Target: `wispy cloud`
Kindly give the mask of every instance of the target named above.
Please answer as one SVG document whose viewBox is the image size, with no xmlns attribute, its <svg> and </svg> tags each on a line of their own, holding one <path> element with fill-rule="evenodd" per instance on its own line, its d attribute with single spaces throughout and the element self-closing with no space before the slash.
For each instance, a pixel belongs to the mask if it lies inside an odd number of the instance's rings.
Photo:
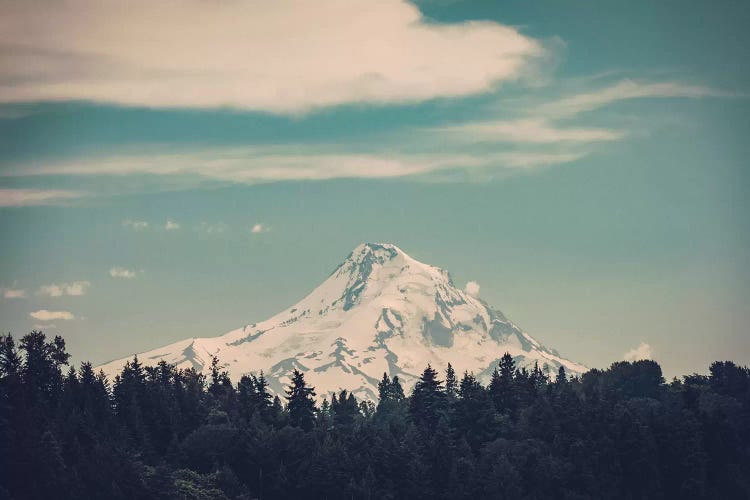
<svg viewBox="0 0 750 500">
<path fill-rule="evenodd" d="M 323 180 L 341 178 L 362 178 L 381 179 L 425 175 L 451 169 L 511 168 L 538 166 L 571 161 L 585 153 L 564 151 L 510 151 L 471 153 L 460 151 L 448 151 L 421 153 L 380 152 L 354 153 L 332 147 L 312 147 L 302 153 L 297 145 L 281 147 L 216 147 L 184 152 L 180 154 L 152 152 L 145 154 L 112 155 L 105 158 L 80 159 L 76 161 L 27 166 L 22 170 L 31 175 L 61 174 L 72 175 L 117 175 L 143 173 L 170 175 L 195 175 L 208 179 L 248 184 L 300 180 Z M 147 221 L 124 221 L 124 225 L 137 229 L 149 228 Z M 204 222 L 198 229 L 220 233 L 215 226 Z"/>
<path fill-rule="evenodd" d="M 33 328 L 37 330 L 56 329 L 58 325 L 51 323 L 47 323 L 49 324 L 35 324 L 34 323 Z"/>
<path fill-rule="evenodd" d="M 584 143 L 611 141 L 622 138 L 625 134 L 621 131 L 609 129 L 580 127 L 564 127 L 558 126 L 542 118 L 528 118 L 524 119 L 499 121 L 469 122 L 451 126 L 427 129 L 428 132 L 442 134 L 451 140 L 505 142 L 527 144 Z"/>
<path fill-rule="evenodd" d="M 623 356 L 623 360 L 628 361 L 632 361 L 652 359 L 652 349 L 650 345 L 644 342 L 640 342 L 638 346 L 626 352 Z"/>
<path fill-rule="evenodd" d="M 35 319 L 41 321 L 64 320 L 72 320 L 76 318 L 71 312 L 65 311 L 51 311 L 44 309 L 39 310 L 28 314 Z"/>
<path fill-rule="evenodd" d="M 534 113 L 550 117 L 561 118 L 569 117 L 601 108 L 620 101 L 642 98 L 690 98 L 713 97 L 731 97 L 737 95 L 732 93 L 708 87 L 694 85 L 678 82 L 642 82 L 625 79 L 605 87 L 568 96 L 542 104 L 535 109 Z"/>
<path fill-rule="evenodd" d="M 204 221 L 199 224 L 195 227 L 196 231 L 208 234 L 221 234 L 227 232 L 230 226 L 225 223 L 220 221 L 215 223 L 209 223 Z"/>
<path fill-rule="evenodd" d="M 125 219 L 122 223 L 123 226 L 131 229 L 136 231 L 140 231 L 148 228 L 150 224 L 146 221 Z"/>
<path fill-rule="evenodd" d="M 167 220 L 164 227 L 166 231 L 172 231 L 180 229 L 180 224 L 174 220 L 170 219 L 167 219 Z"/>
<path fill-rule="evenodd" d="M 109 270 L 110 277 L 118 279 L 132 279 L 136 277 L 136 271 L 131 270 L 121 267 L 114 267 Z"/>
<path fill-rule="evenodd" d="M 200 0 L 186 0 L 178 3 L 132 0 L 127 3 L 75 0 L 63 2 L 13 2 L 4 6 L 0 27 L 4 42 L 13 46 L 0 89 L 0 99 L 5 102 L 79 100 L 162 107 L 233 107 L 294 114 L 316 108 L 347 103 L 387 103 L 420 101 L 440 97 L 469 95 L 489 91 L 499 82 L 518 79 L 543 50 L 537 41 L 520 33 L 516 28 L 489 21 L 434 23 L 424 18 L 416 6 L 405 0 L 362 2 L 280 0 L 273 2 L 226 2 L 219 6 Z"/>
<path fill-rule="evenodd" d="M 83 296 L 91 285 L 90 281 L 74 281 L 76 282 L 66 283 L 42 285 L 37 292 L 37 295 L 51 297 L 59 297 L 64 295 L 75 296 Z"/>
<path fill-rule="evenodd" d="M 4 298 L 9 299 L 19 299 L 27 297 L 26 290 L 13 288 L 0 288 L 2 292 Z"/>
<path fill-rule="evenodd" d="M 65 190 L 51 189 L 16 189 L 0 188 L 0 207 L 15 207 L 56 204 L 60 202 L 77 198 L 84 196 L 84 194 L 79 192 Z"/>
</svg>

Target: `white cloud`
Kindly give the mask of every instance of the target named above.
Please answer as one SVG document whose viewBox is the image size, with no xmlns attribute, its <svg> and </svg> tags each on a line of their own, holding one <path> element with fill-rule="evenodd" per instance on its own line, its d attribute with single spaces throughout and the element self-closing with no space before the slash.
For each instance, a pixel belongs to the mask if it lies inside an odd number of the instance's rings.
<svg viewBox="0 0 750 500">
<path fill-rule="evenodd" d="M 72 320 L 76 317 L 71 313 L 67 311 L 51 311 L 42 309 L 37 311 L 29 313 L 31 317 L 40 321 L 63 320 Z"/>
<path fill-rule="evenodd" d="M 26 291 L 22 289 L 8 288 L 4 288 L 6 289 L 2 289 L 3 297 L 7 299 L 15 299 L 26 298 Z"/>
<path fill-rule="evenodd" d="M 127 149 L 107 155 L 20 164 L 7 168 L 5 174 L 15 176 L 72 175 L 109 175 L 148 174 L 166 177 L 173 176 L 175 184 L 211 182 L 253 184 L 282 181 L 323 180 L 342 178 L 380 179 L 406 177 L 448 181 L 491 178 L 508 170 L 520 171 L 572 162 L 596 152 L 596 144 L 620 140 L 628 135 L 627 131 L 607 127 L 570 124 L 571 119 L 580 113 L 598 108 L 620 100 L 642 97 L 675 97 L 728 96 L 727 92 L 675 82 L 647 83 L 625 80 L 594 90 L 587 90 L 543 102 L 536 97 L 518 102 L 504 101 L 486 116 L 473 121 L 426 128 L 406 128 L 358 150 L 347 144 L 294 143 L 277 145 L 195 147 L 191 149 L 156 146 Z M 210 234 L 224 233 L 229 228 L 222 223 L 212 224 L 204 222 L 195 229 Z M 144 230 L 151 227 L 147 221 L 125 220 L 123 225 L 134 230 Z M 181 225 L 169 218 L 164 230 L 175 230 Z M 482 151 L 472 146 L 475 142 L 482 142 Z"/>
<path fill-rule="evenodd" d="M 126 219 L 128 220 L 123 220 L 122 225 L 125 227 L 138 231 L 146 229 L 149 227 L 149 223 L 146 221 L 134 220 Z"/>
<path fill-rule="evenodd" d="M 66 285 L 66 292 L 68 295 L 77 296 L 84 295 L 89 287 L 90 287 L 91 283 L 87 281 L 78 281 Z"/>
<path fill-rule="evenodd" d="M 315 2 L 300 0 L 210 2 L 191 0 L 177 2 L 72 0 L 64 2 L 6 2 L 0 22 L 1 43 L 15 47 L 4 67 L 4 83 L 0 84 L 0 100 L 7 102 L 50 100 L 80 100 L 163 107 L 232 107 L 293 114 L 320 107 L 361 102 L 386 103 L 419 101 L 447 96 L 463 96 L 489 91 L 499 82 L 517 79 L 530 69 L 532 60 L 544 53 L 539 43 L 511 27 L 485 20 L 448 24 L 431 22 L 423 18 L 418 8 L 405 0 L 322 0 Z"/>
<path fill-rule="evenodd" d="M 83 193 L 65 190 L 45 189 L 12 189 L 0 188 L 0 207 L 13 207 L 43 205 L 48 205 L 53 204 L 83 196 Z"/>
<path fill-rule="evenodd" d="M 639 360 L 652 359 L 652 349 L 650 345 L 644 342 L 640 342 L 638 346 L 626 352 L 623 356 L 623 360 L 628 361 L 635 361 Z"/>
<path fill-rule="evenodd" d="M 180 228 L 180 224 L 177 222 L 171 219 L 167 219 L 165 226 L 165 230 L 170 231 L 176 230 Z"/>
<path fill-rule="evenodd" d="M 603 88 L 566 97 L 543 104 L 535 110 L 546 116 L 562 118 L 569 117 L 606 106 L 619 101 L 640 98 L 689 98 L 712 97 L 730 97 L 734 94 L 707 87 L 692 85 L 679 82 L 640 82 L 632 80 L 624 80 Z"/>
<path fill-rule="evenodd" d="M 470 122 L 452 126 L 427 129 L 431 132 L 439 132 L 454 140 L 462 140 L 541 144 L 564 143 L 586 143 L 617 140 L 624 136 L 623 131 L 599 128 L 561 127 L 541 118 L 523 119 L 502 121 Z"/>
<path fill-rule="evenodd" d="M 37 292 L 37 295 L 52 297 L 59 297 L 65 295 L 76 296 L 80 296 L 85 294 L 87 290 L 92 284 L 88 281 L 76 281 L 76 282 L 46 285 L 42 285 Z"/>
<path fill-rule="evenodd" d="M 123 279 L 132 279 L 136 277 L 136 272 L 131 270 L 126 269 L 121 267 L 114 267 L 109 270 L 110 276 L 114 278 Z"/>
<path fill-rule="evenodd" d="M 261 223 L 257 223 L 253 225 L 251 229 L 251 233 L 255 234 L 269 231 L 269 228 L 265 225 Z"/>
<path fill-rule="evenodd" d="M 202 222 L 195 228 L 197 231 L 209 234 L 220 234 L 224 233 L 229 230 L 229 226 L 223 222 L 220 221 L 216 223 L 209 223 L 205 222 Z"/>
<path fill-rule="evenodd" d="M 215 147 L 183 152 L 178 154 L 155 151 L 139 154 L 123 154 L 100 158 L 80 159 L 76 161 L 26 166 L 22 170 L 28 175 L 56 174 L 69 175 L 117 175 L 143 173 L 162 175 L 191 174 L 207 179 L 249 184 L 299 180 L 325 180 L 339 178 L 359 178 L 380 179 L 427 175 L 451 169 L 481 169 L 528 168 L 569 162 L 587 155 L 586 151 L 510 151 L 469 154 L 460 152 L 410 153 L 389 152 L 357 153 L 322 147 L 305 149 L 293 145 L 286 147 Z M 229 228 L 222 223 L 210 224 L 203 222 L 195 229 L 214 233 L 223 232 Z M 145 229 L 149 224 L 144 221 L 124 221 L 124 225 Z"/>
<path fill-rule="evenodd" d="M 480 285 L 475 281 L 469 281 L 465 286 L 464 292 L 473 297 L 478 298 L 479 296 L 480 289 Z"/>
</svg>

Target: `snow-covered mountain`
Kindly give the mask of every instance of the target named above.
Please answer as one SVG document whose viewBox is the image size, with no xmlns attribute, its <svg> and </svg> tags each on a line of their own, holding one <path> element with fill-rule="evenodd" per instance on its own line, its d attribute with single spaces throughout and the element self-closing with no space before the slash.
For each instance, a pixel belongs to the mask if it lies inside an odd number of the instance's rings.
<svg viewBox="0 0 750 500">
<path fill-rule="evenodd" d="M 376 400 L 377 384 L 384 372 L 398 376 L 408 391 L 428 363 L 442 371 L 450 361 L 459 376 L 466 369 L 486 384 L 501 355 L 508 351 L 514 358 L 517 365 L 547 367 L 553 375 L 561 364 L 573 375 L 586 371 L 585 367 L 561 357 L 557 352 L 542 345 L 484 302 L 456 287 L 446 271 L 417 261 L 392 244 L 369 244 L 361 244 L 336 268 L 329 278 L 297 304 L 265 321 L 251 324 L 217 337 L 188 339 L 138 355 L 141 362 L 148 365 L 163 360 L 181 367 L 190 367 L 208 373 L 212 354 L 217 356 L 235 382 L 244 374 L 264 372 L 274 392 L 282 394 L 294 368 L 305 373 L 306 379 L 320 395 L 343 388 L 351 390 L 357 397 Z M 124 358 L 100 366 L 111 378 L 130 358 Z"/>
</svg>

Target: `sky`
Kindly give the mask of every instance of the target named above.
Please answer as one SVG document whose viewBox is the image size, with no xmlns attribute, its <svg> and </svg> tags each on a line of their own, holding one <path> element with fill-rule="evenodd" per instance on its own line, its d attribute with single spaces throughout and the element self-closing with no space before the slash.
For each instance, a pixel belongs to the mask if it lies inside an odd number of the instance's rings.
<svg viewBox="0 0 750 500">
<path fill-rule="evenodd" d="M 0 0 L 0 329 L 18 337 L 35 328 L 64 336 L 74 361 L 89 360 L 97 364 L 194 336 L 213 336 L 268 317 L 304 298 L 361 242 L 393 242 L 416 259 L 447 269 L 459 287 L 467 284 L 539 341 L 592 368 L 624 359 L 654 358 L 668 377 L 706 370 L 713 359 L 750 363 L 750 67 L 748 63 L 750 7 L 745 1 L 494 0 L 490 1 L 201 1 L 63 2 Z"/>
</svg>

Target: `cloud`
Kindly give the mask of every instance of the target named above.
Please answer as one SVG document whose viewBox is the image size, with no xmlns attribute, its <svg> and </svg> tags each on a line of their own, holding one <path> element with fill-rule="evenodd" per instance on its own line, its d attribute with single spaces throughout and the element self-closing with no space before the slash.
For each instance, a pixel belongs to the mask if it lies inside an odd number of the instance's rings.
<svg viewBox="0 0 750 500">
<path fill-rule="evenodd" d="M 619 101 L 641 98 L 690 98 L 713 97 L 731 97 L 735 94 L 707 87 L 699 86 L 678 82 L 641 82 L 627 79 L 603 88 L 566 97 L 540 105 L 535 111 L 546 116 L 561 118 L 571 116 L 601 108 Z"/>
<path fill-rule="evenodd" d="M 82 197 L 83 193 L 65 190 L 49 189 L 14 189 L 0 188 L 0 207 L 14 207 L 44 205 L 48 205 L 58 203 L 61 201 Z"/>
<path fill-rule="evenodd" d="M 451 126 L 428 129 L 428 131 L 442 133 L 450 139 L 459 140 L 540 144 L 567 143 L 586 143 L 617 140 L 625 136 L 622 131 L 600 128 L 560 127 L 542 118 L 529 118 L 525 119 L 501 121 L 471 122 Z"/>
<path fill-rule="evenodd" d="M 121 267 L 114 267 L 109 270 L 110 276 L 114 278 L 121 279 L 132 279 L 136 277 L 136 272 L 131 270 L 126 269 Z"/>
<path fill-rule="evenodd" d="M 324 180 L 342 178 L 386 179 L 413 176 L 422 176 L 453 169 L 486 169 L 529 168 L 572 161 L 588 154 L 583 151 L 503 151 L 472 154 L 461 152 L 408 153 L 390 152 L 355 153 L 329 146 L 302 148 L 297 145 L 283 146 L 227 146 L 187 150 L 179 154 L 151 151 L 146 153 L 114 154 L 105 158 L 92 158 L 28 166 L 23 169 L 27 175 L 119 175 L 145 173 L 160 175 L 192 175 L 200 178 L 246 184 L 254 184 L 283 181 L 310 180 Z M 216 233 L 227 229 L 226 225 L 202 222 L 196 229 Z M 123 221 L 124 225 L 140 229 L 149 227 L 146 221 Z"/>
<path fill-rule="evenodd" d="M 37 292 L 37 295 L 52 297 L 59 297 L 65 295 L 76 296 L 80 296 L 85 294 L 87 290 L 92 284 L 88 281 L 77 281 L 70 283 L 53 284 L 47 285 L 42 285 Z"/>
<path fill-rule="evenodd" d="M 652 349 L 650 345 L 644 342 L 640 342 L 638 346 L 626 352 L 623 356 L 623 360 L 628 361 L 634 361 L 648 359 L 652 359 Z"/>
<path fill-rule="evenodd" d="M 223 222 L 220 221 L 216 223 L 208 223 L 204 221 L 197 225 L 195 229 L 200 232 L 208 234 L 220 234 L 224 233 L 229 230 L 229 226 Z"/>
<path fill-rule="evenodd" d="M 127 219 L 122 222 L 122 226 L 138 231 L 146 229 L 149 227 L 149 223 L 146 221 L 133 220 Z"/>
<path fill-rule="evenodd" d="M 170 231 L 176 230 L 180 228 L 180 224 L 177 222 L 171 219 L 167 219 L 165 226 L 165 230 Z"/>
<path fill-rule="evenodd" d="M 469 295 L 478 299 L 480 290 L 480 285 L 475 281 L 470 281 L 466 283 L 464 291 Z"/>
<path fill-rule="evenodd" d="M 629 131 L 615 128 L 570 123 L 577 115 L 623 99 L 669 97 L 730 96 L 728 92 L 676 82 L 641 82 L 625 80 L 593 89 L 581 90 L 581 85 L 600 85 L 601 79 L 575 83 L 578 92 L 555 98 L 532 96 L 522 99 L 499 101 L 497 106 L 490 106 L 486 115 L 470 121 L 431 127 L 404 127 L 365 145 L 342 142 L 241 145 L 219 145 L 177 149 L 169 145 L 143 146 L 116 151 L 106 155 L 46 161 L 39 160 L 13 165 L 5 169 L 5 176 L 115 176 L 149 174 L 180 187 L 229 183 L 254 184 L 285 181 L 327 180 L 345 178 L 384 179 L 406 177 L 425 180 L 462 181 L 469 179 L 488 179 L 511 170 L 519 171 L 572 162 L 594 153 L 600 144 L 625 139 Z M 228 229 L 220 224 L 203 223 L 196 229 L 208 233 L 220 233 Z M 125 220 L 123 225 L 134 230 L 144 230 L 151 227 L 147 221 Z M 164 230 L 176 230 L 180 224 L 169 218 Z"/>
<path fill-rule="evenodd" d="M 7 299 L 15 299 L 26 298 L 26 291 L 22 289 L 8 288 L 4 288 L 6 289 L 2 289 L 3 297 Z"/>
<path fill-rule="evenodd" d="M 229 107 L 295 114 L 317 108 L 350 103 L 400 103 L 488 92 L 500 82 L 519 79 L 544 52 L 539 42 L 510 27 L 486 20 L 438 24 L 424 18 L 418 8 L 405 0 L 354 1 L 326 0 L 311 2 L 301 0 L 209 2 L 193 0 L 179 2 L 70 0 L 65 2 L 6 2 L 0 22 L 5 62 L 0 101 L 8 102 L 81 100 L 154 107 Z"/>
<path fill-rule="evenodd" d="M 253 225 L 251 229 L 251 233 L 255 234 L 269 231 L 268 227 L 261 223 L 257 223 Z"/>
<path fill-rule="evenodd" d="M 37 311 L 29 313 L 31 317 L 40 321 L 63 320 L 72 320 L 76 317 L 71 313 L 67 311 L 51 311 L 44 309 L 42 309 Z"/>
</svg>

